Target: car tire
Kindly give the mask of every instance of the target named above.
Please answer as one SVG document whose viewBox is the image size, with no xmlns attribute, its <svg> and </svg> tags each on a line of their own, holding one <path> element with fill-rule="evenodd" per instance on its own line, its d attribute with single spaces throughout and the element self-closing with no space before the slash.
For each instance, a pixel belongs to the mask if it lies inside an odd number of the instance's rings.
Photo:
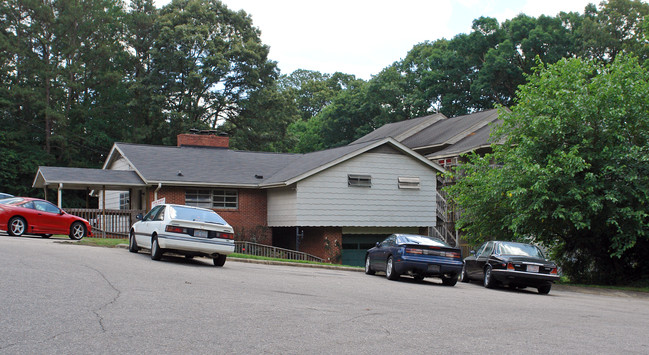
<svg viewBox="0 0 649 355">
<path fill-rule="evenodd" d="M 467 266 L 463 265 L 461 276 L 461 281 L 465 283 L 469 283 L 470 281 L 470 280 L 466 271 L 466 267 Z"/>
<path fill-rule="evenodd" d="M 226 255 L 218 255 L 217 257 L 213 258 L 213 260 L 214 266 L 218 267 L 222 267 L 225 264 L 227 257 Z"/>
<path fill-rule="evenodd" d="M 539 294 L 546 295 L 550 292 L 551 288 L 551 284 L 547 285 L 541 286 L 537 288 Z"/>
<path fill-rule="evenodd" d="M 365 265 L 365 274 L 370 275 L 374 275 L 375 273 L 375 271 L 371 269 L 370 262 L 370 256 L 368 255 L 366 256 Z"/>
<path fill-rule="evenodd" d="M 134 231 L 131 231 L 129 234 L 129 246 L 128 248 L 129 252 L 136 253 L 138 252 L 140 248 L 138 247 L 137 242 L 135 238 Z"/>
<path fill-rule="evenodd" d="M 85 225 L 81 222 L 77 221 L 73 222 L 70 228 L 69 238 L 73 240 L 80 240 L 86 236 L 87 232 Z"/>
<path fill-rule="evenodd" d="M 156 261 L 161 260 L 163 254 L 163 250 L 160 247 L 158 242 L 158 238 L 154 236 L 152 240 L 151 249 L 151 259 Z"/>
<path fill-rule="evenodd" d="M 458 275 L 456 274 L 454 274 L 449 277 L 450 276 L 443 275 L 441 276 L 442 284 L 446 286 L 455 286 L 458 280 Z"/>
<path fill-rule="evenodd" d="M 26 221 L 22 217 L 16 216 L 14 217 L 13 217 L 9 220 L 8 225 L 7 231 L 9 235 L 14 236 L 22 236 L 27 230 L 27 225 Z"/>
<path fill-rule="evenodd" d="M 51 234 L 41 234 L 41 236 L 40 234 L 41 238 L 47 239 L 51 237 L 53 235 Z"/>
<path fill-rule="evenodd" d="M 393 257 L 391 256 L 387 259 L 386 266 L 386 277 L 390 280 L 398 280 L 400 276 L 396 271 L 395 268 L 393 261 Z"/>
<path fill-rule="evenodd" d="M 495 284 L 495 281 L 493 280 L 492 271 L 492 267 L 488 265 L 485 269 L 483 283 L 485 288 L 494 288 Z"/>
</svg>

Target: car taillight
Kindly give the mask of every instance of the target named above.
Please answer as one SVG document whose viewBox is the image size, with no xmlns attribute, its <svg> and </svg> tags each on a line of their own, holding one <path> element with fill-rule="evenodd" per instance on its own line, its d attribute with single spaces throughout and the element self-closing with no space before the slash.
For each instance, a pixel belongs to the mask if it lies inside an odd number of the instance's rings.
<svg viewBox="0 0 649 355">
<path fill-rule="evenodd" d="M 551 270 L 550 274 L 554 274 L 554 275 L 558 274 L 558 271 L 556 267 Z"/>
<path fill-rule="evenodd" d="M 232 233 L 216 232 L 216 236 L 217 238 L 230 239 L 234 239 L 234 234 Z"/>
<path fill-rule="evenodd" d="M 420 249 L 410 248 L 406 248 L 405 251 L 405 253 L 411 254 L 415 254 L 419 255 L 423 254 L 423 251 Z"/>
<path fill-rule="evenodd" d="M 507 269 L 510 270 L 515 270 L 514 266 L 510 261 L 507 265 Z"/>
<path fill-rule="evenodd" d="M 460 259 L 461 257 L 460 253 L 454 252 L 446 252 L 445 255 L 447 257 Z"/>
<path fill-rule="evenodd" d="M 187 231 L 185 228 L 173 226 L 166 226 L 166 232 L 181 233 L 187 233 Z"/>
</svg>

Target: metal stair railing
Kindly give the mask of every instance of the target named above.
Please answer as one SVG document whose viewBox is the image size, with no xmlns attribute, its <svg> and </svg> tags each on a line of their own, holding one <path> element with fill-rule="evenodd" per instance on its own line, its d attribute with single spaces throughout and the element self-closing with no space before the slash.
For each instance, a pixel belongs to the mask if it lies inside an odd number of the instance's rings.
<svg viewBox="0 0 649 355">
<path fill-rule="evenodd" d="M 293 250 L 255 243 L 246 241 L 235 241 L 235 253 L 258 256 L 294 260 L 300 260 L 318 262 L 324 262 L 323 259 L 310 254 Z"/>
</svg>

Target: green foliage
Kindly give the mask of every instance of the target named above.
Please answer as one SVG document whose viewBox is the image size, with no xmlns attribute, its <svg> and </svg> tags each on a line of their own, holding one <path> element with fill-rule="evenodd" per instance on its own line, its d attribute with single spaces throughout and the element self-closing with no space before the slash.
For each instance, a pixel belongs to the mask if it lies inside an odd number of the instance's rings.
<svg viewBox="0 0 649 355">
<path fill-rule="evenodd" d="M 481 157 L 474 155 L 459 170 L 457 183 L 448 190 L 463 211 L 459 225 L 474 243 L 484 239 L 530 239 L 553 248 L 556 256 L 561 259 L 564 269 L 574 281 L 597 282 L 601 283 L 641 278 L 649 273 L 649 264 L 645 254 L 649 248 L 649 139 L 649 71 L 641 67 L 635 58 L 621 55 L 610 65 L 579 59 L 562 60 L 553 65 L 539 68 L 518 91 L 516 106 L 510 112 L 500 112 L 504 122 L 496 131 L 495 139 L 504 139 L 505 144 L 494 147 L 494 153 Z"/>
</svg>

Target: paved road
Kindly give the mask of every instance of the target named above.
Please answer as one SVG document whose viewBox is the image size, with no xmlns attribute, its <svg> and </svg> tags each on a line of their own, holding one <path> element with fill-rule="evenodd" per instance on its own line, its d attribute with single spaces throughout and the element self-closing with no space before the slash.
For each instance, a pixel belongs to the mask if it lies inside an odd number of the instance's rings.
<svg viewBox="0 0 649 355">
<path fill-rule="evenodd" d="M 214 268 L 208 259 L 167 258 L 160 262 L 153 262 L 146 253 L 132 254 L 124 250 L 63 244 L 38 238 L 0 236 L 0 354 L 115 354 L 200 353 L 341 354 L 504 353 L 649 354 L 649 298 L 585 294 L 554 289 L 548 296 L 537 295 L 535 291 L 486 290 L 478 284 L 459 284 L 454 287 L 444 287 L 435 279 L 418 284 L 407 280 L 395 282 L 357 272 L 256 264 L 228 261 L 223 268 Z"/>
</svg>

